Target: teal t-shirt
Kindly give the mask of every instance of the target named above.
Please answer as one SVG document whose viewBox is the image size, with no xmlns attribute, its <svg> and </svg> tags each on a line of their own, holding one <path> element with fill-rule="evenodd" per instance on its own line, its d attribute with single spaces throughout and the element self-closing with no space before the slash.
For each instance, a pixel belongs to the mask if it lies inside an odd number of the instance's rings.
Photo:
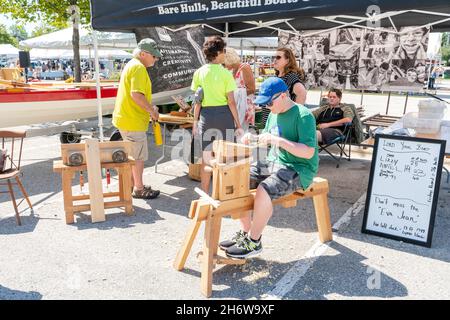
<svg viewBox="0 0 450 320">
<path fill-rule="evenodd" d="M 305 106 L 296 104 L 284 113 L 276 114 L 270 114 L 263 132 L 267 132 L 281 137 L 293 142 L 301 143 L 316 149 L 314 155 L 311 159 L 300 158 L 292 154 L 281 148 L 272 147 L 267 160 L 282 164 L 294 170 L 299 174 L 301 185 L 304 189 L 309 187 L 317 173 L 319 164 L 318 149 L 316 133 L 316 122 L 312 113 Z"/>
</svg>

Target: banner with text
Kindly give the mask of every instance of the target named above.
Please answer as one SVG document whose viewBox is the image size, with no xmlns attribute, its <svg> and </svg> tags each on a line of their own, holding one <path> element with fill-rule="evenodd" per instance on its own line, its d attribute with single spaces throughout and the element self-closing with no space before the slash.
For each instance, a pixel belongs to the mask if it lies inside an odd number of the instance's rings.
<svg viewBox="0 0 450 320">
<path fill-rule="evenodd" d="M 136 38 L 138 42 L 144 38 L 150 38 L 156 41 L 162 57 L 154 66 L 148 69 L 152 84 L 152 92 L 155 93 L 165 91 L 174 90 L 190 86 L 194 72 L 206 62 L 202 53 L 202 46 L 204 42 L 204 35 L 202 27 L 198 27 L 181 30 L 176 32 L 172 32 L 164 28 L 155 27 L 153 28 L 139 28 L 135 30 Z"/>
</svg>

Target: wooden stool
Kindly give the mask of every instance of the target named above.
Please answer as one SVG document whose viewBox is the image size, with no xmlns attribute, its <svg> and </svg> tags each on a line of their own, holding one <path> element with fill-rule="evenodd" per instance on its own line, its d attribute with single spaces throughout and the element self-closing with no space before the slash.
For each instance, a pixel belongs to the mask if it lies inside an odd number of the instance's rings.
<svg viewBox="0 0 450 320">
<path fill-rule="evenodd" d="M 202 222 L 205 222 L 203 249 L 199 256 L 201 260 L 201 291 L 204 296 L 210 297 L 212 293 L 212 277 L 215 264 L 245 264 L 246 259 L 235 259 L 217 255 L 222 217 L 230 216 L 236 219 L 249 215 L 253 209 L 256 190 L 249 190 L 248 195 L 243 195 L 245 189 L 239 180 L 233 191 L 238 193 L 238 197 L 229 199 L 227 191 L 230 187 L 227 180 L 224 167 L 216 166 L 213 170 L 213 185 L 212 200 L 202 199 L 192 201 L 188 216 L 193 220 L 175 260 L 173 265 L 176 270 L 181 271 L 184 267 L 185 263 Z M 306 190 L 300 189 L 293 193 L 273 201 L 273 205 L 280 204 L 286 208 L 296 206 L 298 200 L 309 198 L 313 198 L 320 242 L 332 241 L 332 231 L 327 196 L 329 189 L 328 180 L 316 177 L 310 187 Z M 230 169 L 242 172 L 242 162 L 235 166 Z M 224 198 L 219 201 L 219 196 Z"/>
<path fill-rule="evenodd" d="M 90 195 L 72 195 L 72 180 L 76 172 L 82 171 L 86 171 L 88 165 L 74 166 L 68 166 L 63 164 L 61 160 L 57 161 L 54 161 L 53 170 L 55 172 L 61 173 L 62 177 L 62 183 L 64 202 L 64 207 L 66 218 L 66 223 L 70 224 L 74 223 L 74 213 L 92 210 L 90 204 L 75 205 L 76 201 L 90 200 Z M 131 190 L 131 168 L 134 164 L 134 160 L 128 160 L 127 162 L 121 163 L 102 163 L 100 167 L 107 169 L 115 169 L 118 171 L 119 179 L 119 192 L 113 192 L 103 193 L 103 197 L 106 198 L 118 197 L 119 201 L 110 201 L 104 203 L 104 208 L 109 208 L 124 207 L 126 215 L 131 215 L 133 212 Z"/>
</svg>

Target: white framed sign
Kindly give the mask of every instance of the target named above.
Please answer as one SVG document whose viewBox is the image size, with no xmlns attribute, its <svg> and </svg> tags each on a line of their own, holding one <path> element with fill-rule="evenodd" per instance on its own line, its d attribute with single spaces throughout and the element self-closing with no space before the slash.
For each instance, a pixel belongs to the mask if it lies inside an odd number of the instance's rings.
<svg viewBox="0 0 450 320">
<path fill-rule="evenodd" d="M 376 135 L 363 221 L 362 232 L 429 247 L 431 247 L 432 237 L 443 163 L 446 141 L 440 140 L 388 135 Z"/>
</svg>

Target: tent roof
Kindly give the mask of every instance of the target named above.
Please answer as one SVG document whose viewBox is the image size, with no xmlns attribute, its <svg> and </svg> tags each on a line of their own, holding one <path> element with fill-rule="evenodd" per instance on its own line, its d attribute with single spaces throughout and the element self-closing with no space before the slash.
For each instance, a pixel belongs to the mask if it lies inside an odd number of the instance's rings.
<svg viewBox="0 0 450 320">
<path fill-rule="evenodd" d="M 30 55 L 31 59 L 53 59 L 57 58 L 64 59 L 73 59 L 73 50 L 69 49 L 51 49 L 35 48 L 30 50 Z M 98 51 L 99 58 L 113 59 L 114 58 L 121 59 L 128 58 L 132 58 L 132 54 L 120 49 L 102 49 Z M 80 52 L 80 57 L 85 59 L 94 57 L 94 50 L 86 49 L 82 49 Z"/>
<path fill-rule="evenodd" d="M 435 30 L 450 29 L 450 7 L 447 0 L 433 0 L 429 1 L 417 0 L 312 0 L 308 1 L 282 0 L 248 0 L 222 1 L 208 1 L 190 0 L 169 2 L 160 0 L 151 1 L 143 0 L 128 0 L 125 6 L 123 0 L 91 0 L 92 24 L 93 29 L 107 31 L 123 31 L 132 32 L 135 28 L 157 26 L 170 26 L 190 24 L 206 24 L 224 32 L 226 22 L 231 36 L 240 31 L 253 28 L 238 36 L 274 36 L 279 28 L 299 31 L 323 29 L 334 27 L 346 21 L 357 21 L 354 16 L 367 19 L 366 10 L 371 5 L 378 5 L 382 12 L 405 10 L 419 10 L 443 13 L 443 17 L 411 11 L 406 12 L 401 16 L 396 16 L 392 19 L 397 26 L 408 26 L 425 25 L 446 19 L 435 26 Z M 335 23 L 316 18 L 330 16 L 332 13 L 339 22 Z M 391 20 L 383 19 L 382 26 L 391 26 Z M 368 21 L 362 21 L 362 26 L 366 26 Z M 283 21 L 289 20 L 289 26 Z M 245 22 L 253 22 L 252 26 Z"/>
<path fill-rule="evenodd" d="M 27 48 L 58 49 L 72 49 L 72 40 L 73 28 L 67 28 L 58 31 L 37 37 L 25 40 L 20 42 L 20 45 Z M 107 32 L 99 32 L 97 35 L 99 48 L 128 48 L 136 46 L 136 40 L 134 34 Z M 92 30 L 87 27 L 83 26 L 79 29 L 80 37 L 80 49 L 84 49 L 93 48 L 93 43 Z"/>
<path fill-rule="evenodd" d="M 13 45 L 9 44 L 0 44 L 0 55 L 14 56 L 18 56 L 19 54 L 19 49 L 15 48 Z"/>
</svg>

